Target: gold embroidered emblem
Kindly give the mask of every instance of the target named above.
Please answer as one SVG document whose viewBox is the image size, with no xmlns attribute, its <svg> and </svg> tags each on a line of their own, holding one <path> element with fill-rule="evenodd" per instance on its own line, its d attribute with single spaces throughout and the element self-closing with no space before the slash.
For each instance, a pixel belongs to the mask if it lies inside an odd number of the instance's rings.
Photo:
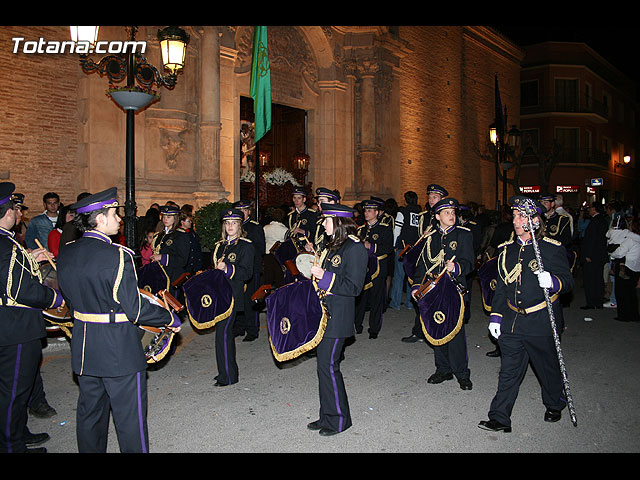
<svg viewBox="0 0 640 480">
<path fill-rule="evenodd" d="M 379 235 L 377 234 L 373 234 L 372 237 L 373 240 L 377 240 L 379 237 Z"/>
<path fill-rule="evenodd" d="M 171 246 L 173 242 L 173 240 L 172 239 L 168 239 L 165 243 L 166 246 Z"/>
<path fill-rule="evenodd" d="M 332 266 L 336 267 L 340 265 L 341 263 L 341 259 L 340 255 L 336 255 L 332 257 L 330 261 L 332 265 Z"/>
<path fill-rule="evenodd" d="M 228 257 L 229 262 L 234 263 L 236 259 L 236 253 L 233 252 L 229 254 Z"/>
<path fill-rule="evenodd" d="M 202 306 L 206 308 L 212 305 L 212 298 L 207 294 L 206 294 L 201 297 L 201 302 Z"/>
<path fill-rule="evenodd" d="M 148 291 L 146 292 L 152 293 L 151 287 L 149 285 L 145 285 L 143 288 L 143 290 Z"/>
<path fill-rule="evenodd" d="M 497 286 L 497 279 L 492 279 L 489 285 L 490 289 L 495 291 Z"/>
<path fill-rule="evenodd" d="M 302 219 L 301 222 L 302 225 L 306 225 L 307 223 L 307 219 Z"/>
<path fill-rule="evenodd" d="M 280 325 L 280 330 L 282 334 L 286 335 L 290 330 L 291 326 L 290 321 L 287 317 L 283 317 L 281 320 Z"/>
<path fill-rule="evenodd" d="M 455 241 L 451 241 L 449 245 L 450 249 L 455 251 L 457 248 L 457 241 L 453 240 Z"/>
<path fill-rule="evenodd" d="M 529 263 L 528 265 L 530 269 L 534 272 L 538 271 L 538 264 L 537 259 L 532 259 Z"/>
<path fill-rule="evenodd" d="M 436 311 L 433 316 L 434 321 L 438 324 L 442 324 L 444 322 L 446 318 L 445 314 L 441 311 Z"/>
<path fill-rule="evenodd" d="M 558 232 L 559 226 L 556 224 L 554 224 L 549 226 L 549 232 L 552 234 L 556 234 Z"/>
</svg>

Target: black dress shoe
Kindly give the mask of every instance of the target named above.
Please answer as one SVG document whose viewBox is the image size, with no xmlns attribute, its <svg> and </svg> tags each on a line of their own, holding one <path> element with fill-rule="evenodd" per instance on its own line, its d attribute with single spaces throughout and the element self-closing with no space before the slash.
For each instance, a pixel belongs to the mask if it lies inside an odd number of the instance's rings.
<svg viewBox="0 0 640 480">
<path fill-rule="evenodd" d="M 35 446 L 44 443 L 50 439 L 49 433 L 37 433 L 39 434 L 28 433 L 25 437 L 24 443 L 28 446 Z"/>
<path fill-rule="evenodd" d="M 369 333 L 369 339 L 376 339 L 378 338 L 378 334 L 376 333 Z"/>
<path fill-rule="evenodd" d="M 255 335 L 253 335 L 248 334 L 244 337 L 243 342 L 251 342 L 257 339 L 259 337 Z"/>
<path fill-rule="evenodd" d="M 425 340 L 424 339 L 414 334 L 411 335 L 407 337 L 403 337 L 401 340 L 402 342 L 409 343 L 422 342 Z"/>
<path fill-rule="evenodd" d="M 471 383 L 470 379 L 460 379 L 459 382 L 460 388 L 463 390 L 472 390 L 472 381 Z"/>
<path fill-rule="evenodd" d="M 361 334 L 363 330 L 363 327 L 356 327 L 356 329 L 355 329 L 357 334 Z"/>
<path fill-rule="evenodd" d="M 497 348 L 494 350 L 486 353 L 486 356 L 491 357 L 500 357 L 501 355 L 501 353 L 499 349 Z"/>
<path fill-rule="evenodd" d="M 544 421 L 547 422 L 556 422 L 560 420 L 561 418 L 561 413 L 562 412 L 549 409 L 547 409 L 544 416 Z"/>
<path fill-rule="evenodd" d="M 451 373 L 441 374 L 443 373 L 436 372 L 428 378 L 427 383 L 434 384 L 438 384 L 444 382 L 444 381 L 453 379 L 453 374 Z"/>
<path fill-rule="evenodd" d="M 49 418 L 54 416 L 57 414 L 56 410 L 45 402 L 35 406 L 29 407 L 29 413 L 34 416 L 38 418 Z"/>
<path fill-rule="evenodd" d="M 227 386 L 230 384 L 225 384 L 218 381 L 217 380 L 214 384 L 214 386 L 218 387 L 222 387 Z"/>
<path fill-rule="evenodd" d="M 481 421 L 478 426 L 482 429 L 496 432 L 501 431 L 508 433 L 512 431 L 511 427 L 503 424 L 495 420 L 489 420 L 487 421 Z"/>
<path fill-rule="evenodd" d="M 330 436 L 338 434 L 339 432 L 335 430 L 322 427 L 319 431 L 319 435 L 324 436 Z"/>
<path fill-rule="evenodd" d="M 317 420 L 308 424 L 307 423 L 307 428 L 310 430 L 316 431 L 322 429 L 321 425 L 320 424 L 320 420 Z"/>
</svg>

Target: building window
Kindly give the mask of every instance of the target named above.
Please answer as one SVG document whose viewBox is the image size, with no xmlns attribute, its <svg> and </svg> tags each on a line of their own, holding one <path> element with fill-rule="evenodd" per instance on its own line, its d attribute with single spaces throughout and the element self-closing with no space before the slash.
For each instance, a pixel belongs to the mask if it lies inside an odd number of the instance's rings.
<svg viewBox="0 0 640 480">
<path fill-rule="evenodd" d="M 531 80 L 525 81 L 520 83 L 521 89 L 521 107 L 530 107 L 539 105 L 538 88 L 538 80 Z"/>
<path fill-rule="evenodd" d="M 560 162 L 565 163 L 575 163 L 579 162 L 579 128 L 569 128 L 557 127 L 555 130 L 555 139 L 561 147 L 560 154 Z"/>
<path fill-rule="evenodd" d="M 555 79 L 555 90 L 556 110 L 560 112 L 575 112 L 579 111 L 578 102 L 578 81 L 575 79 Z"/>
</svg>

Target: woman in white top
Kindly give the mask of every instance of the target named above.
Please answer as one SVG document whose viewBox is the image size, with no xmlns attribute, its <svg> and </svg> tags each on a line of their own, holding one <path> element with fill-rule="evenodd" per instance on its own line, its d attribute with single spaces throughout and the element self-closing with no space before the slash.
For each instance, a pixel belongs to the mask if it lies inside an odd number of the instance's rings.
<svg viewBox="0 0 640 480">
<path fill-rule="evenodd" d="M 615 285 L 615 294 L 617 301 L 617 309 L 618 315 L 615 319 L 621 321 L 640 321 L 640 314 L 638 308 L 638 304 L 637 289 L 640 285 L 639 281 L 640 277 L 640 219 L 636 215 L 629 223 L 628 229 L 623 230 L 624 234 L 620 240 L 619 246 L 610 254 L 614 262 L 614 271 L 616 276 Z"/>
</svg>

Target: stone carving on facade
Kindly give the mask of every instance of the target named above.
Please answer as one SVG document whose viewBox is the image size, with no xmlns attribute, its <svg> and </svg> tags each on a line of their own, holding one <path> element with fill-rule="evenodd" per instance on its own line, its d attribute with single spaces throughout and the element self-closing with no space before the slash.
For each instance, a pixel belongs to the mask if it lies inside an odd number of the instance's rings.
<svg viewBox="0 0 640 480">
<path fill-rule="evenodd" d="M 165 158 L 167 165 L 171 170 L 176 169 L 178 162 L 178 157 L 185 148 L 185 142 L 183 137 L 187 130 L 183 130 L 176 132 L 172 132 L 164 128 L 160 128 L 161 136 L 161 147 L 165 152 Z"/>
</svg>

